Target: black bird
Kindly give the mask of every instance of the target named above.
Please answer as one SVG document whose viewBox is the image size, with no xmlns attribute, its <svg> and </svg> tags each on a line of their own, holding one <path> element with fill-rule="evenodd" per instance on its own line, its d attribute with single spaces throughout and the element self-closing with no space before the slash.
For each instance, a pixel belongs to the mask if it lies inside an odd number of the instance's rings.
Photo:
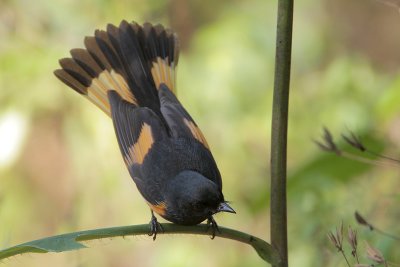
<svg viewBox="0 0 400 267">
<path fill-rule="evenodd" d="M 84 41 L 86 49 L 74 49 L 70 50 L 71 58 L 64 58 L 59 61 L 62 68 L 53 72 L 61 81 L 90 100 L 108 115 L 111 116 L 122 155 L 130 174 L 138 189 L 151 208 L 151 234 L 155 240 L 158 229 L 162 229 L 153 212 L 155 212 L 167 220 L 180 225 L 196 225 L 207 219 L 207 223 L 212 226 L 212 239 L 219 228 L 212 216 L 219 212 L 235 212 L 223 198 L 221 176 L 206 140 L 195 122 L 175 96 L 175 69 L 178 62 L 179 48 L 176 34 L 160 25 L 129 23 L 123 20 L 118 27 L 109 24 L 106 31 L 96 29 L 94 37 L 86 37 Z"/>
</svg>

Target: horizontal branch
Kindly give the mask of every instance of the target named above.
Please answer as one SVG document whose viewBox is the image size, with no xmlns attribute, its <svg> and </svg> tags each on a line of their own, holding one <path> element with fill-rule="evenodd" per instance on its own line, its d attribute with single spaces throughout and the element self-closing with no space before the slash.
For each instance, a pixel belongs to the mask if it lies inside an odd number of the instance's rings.
<svg viewBox="0 0 400 267">
<path fill-rule="evenodd" d="M 120 237 L 140 235 L 149 235 L 149 224 L 143 224 L 141 225 L 123 226 L 82 231 L 64 234 L 36 240 L 1 250 L 0 251 L 0 261 L 6 258 L 17 255 L 27 253 L 36 253 L 61 252 L 81 249 L 87 247 L 79 242 L 105 238 Z M 279 260 L 277 252 L 266 241 L 251 235 L 236 230 L 223 227 L 219 227 L 220 232 L 216 232 L 216 237 L 225 238 L 238 241 L 252 246 L 263 260 L 272 264 L 276 264 Z M 203 224 L 194 226 L 182 226 L 174 224 L 166 223 L 162 225 L 164 232 L 160 232 L 156 235 L 169 234 L 182 234 L 211 235 L 207 225 Z"/>
</svg>

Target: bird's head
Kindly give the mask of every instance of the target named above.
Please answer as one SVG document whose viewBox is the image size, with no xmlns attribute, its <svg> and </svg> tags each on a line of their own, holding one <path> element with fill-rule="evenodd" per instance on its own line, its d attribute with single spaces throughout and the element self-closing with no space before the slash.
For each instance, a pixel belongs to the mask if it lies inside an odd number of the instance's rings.
<svg viewBox="0 0 400 267">
<path fill-rule="evenodd" d="M 235 212 L 224 199 L 221 188 L 217 184 L 195 171 L 184 171 L 180 173 L 169 183 L 167 192 L 166 201 L 168 204 L 166 219 L 178 224 L 189 225 L 197 224 L 209 218 L 213 215 L 220 212 L 226 212 L 235 213 Z"/>
</svg>

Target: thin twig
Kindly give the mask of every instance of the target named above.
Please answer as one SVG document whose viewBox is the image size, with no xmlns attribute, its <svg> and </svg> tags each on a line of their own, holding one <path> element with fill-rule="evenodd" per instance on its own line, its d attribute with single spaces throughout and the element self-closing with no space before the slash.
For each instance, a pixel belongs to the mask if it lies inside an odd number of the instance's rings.
<svg viewBox="0 0 400 267">
<path fill-rule="evenodd" d="M 345 254 L 343 250 L 341 250 L 341 252 L 348 266 L 348 267 L 352 267 L 351 266 L 348 260 L 346 255 Z"/>
<path fill-rule="evenodd" d="M 86 241 L 106 238 L 121 237 L 139 235 L 148 235 L 150 231 L 149 224 L 133 225 L 82 231 L 59 235 L 28 242 L 12 247 L 0 250 L 0 261 L 13 256 L 26 253 L 36 253 L 61 252 L 81 249 L 86 247 L 82 242 Z M 219 231 L 216 231 L 215 236 L 238 241 L 252 246 L 257 252 L 262 259 L 273 264 L 279 262 L 279 257 L 277 251 L 271 247 L 268 243 L 261 239 L 243 232 L 219 226 Z M 209 228 L 206 224 L 191 226 L 182 226 L 163 222 L 162 227 L 163 231 L 159 232 L 157 236 L 165 234 L 183 234 L 210 235 Z"/>
</svg>

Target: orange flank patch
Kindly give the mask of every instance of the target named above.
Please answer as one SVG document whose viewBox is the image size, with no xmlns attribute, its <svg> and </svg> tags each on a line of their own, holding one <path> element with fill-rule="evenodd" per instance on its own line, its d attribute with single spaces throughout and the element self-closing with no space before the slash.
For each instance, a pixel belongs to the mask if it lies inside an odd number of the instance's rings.
<svg viewBox="0 0 400 267">
<path fill-rule="evenodd" d="M 204 136 L 201 131 L 193 122 L 188 120 L 185 117 L 183 120 L 185 124 L 190 130 L 194 138 L 198 140 L 200 142 L 207 148 L 209 149 L 208 143 L 207 142 Z"/>
<path fill-rule="evenodd" d="M 125 161 L 128 166 L 130 165 L 137 164 L 142 164 L 145 158 L 152 146 L 154 142 L 154 140 L 152 134 L 151 126 L 145 123 L 144 123 L 141 129 L 138 140 L 135 144 L 128 148 L 128 155 L 125 156 Z"/>
<path fill-rule="evenodd" d="M 175 92 L 175 73 L 174 69 L 175 67 L 173 61 L 170 66 L 168 63 L 168 58 L 164 59 L 157 57 L 157 62 L 154 62 L 152 67 L 151 70 L 152 75 L 155 82 L 156 88 L 159 88 L 160 84 L 162 83 L 166 84 L 169 89 L 173 92 Z"/>
<path fill-rule="evenodd" d="M 164 216 L 166 212 L 166 204 L 165 202 L 161 202 L 154 205 L 148 202 L 148 204 L 153 211 L 162 216 Z"/>
</svg>

